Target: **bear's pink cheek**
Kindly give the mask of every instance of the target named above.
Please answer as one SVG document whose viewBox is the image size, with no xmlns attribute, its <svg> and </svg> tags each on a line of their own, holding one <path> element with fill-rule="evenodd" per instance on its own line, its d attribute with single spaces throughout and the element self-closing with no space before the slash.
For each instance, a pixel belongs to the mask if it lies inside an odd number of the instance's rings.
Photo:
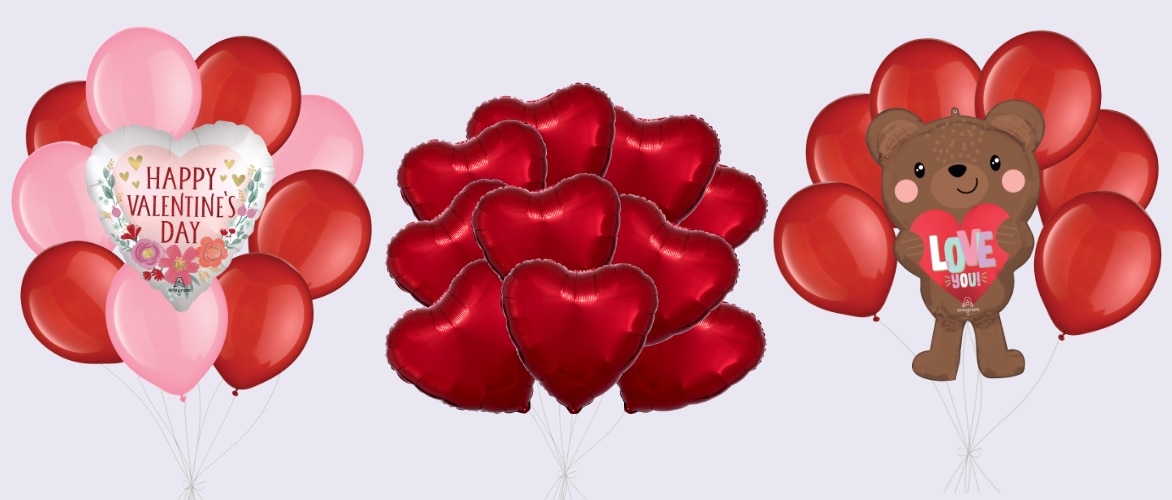
<svg viewBox="0 0 1172 500">
<path fill-rule="evenodd" d="M 898 182 L 894 188 L 894 192 L 896 199 L 903 203 L 909 203 L 915 200 L 918 195 L 918 188 L 915 182 L 907 179 Z"/>
<path fill-rule="evenodd" d="M 1021 171 L 1017 170 L 1009 170 L 1003 174 L 1002 179 L 1003 188 L 1010 193 L 1016 193 L 1022 190 L 1025 186 L 1025 178 Z"/>
</svg>

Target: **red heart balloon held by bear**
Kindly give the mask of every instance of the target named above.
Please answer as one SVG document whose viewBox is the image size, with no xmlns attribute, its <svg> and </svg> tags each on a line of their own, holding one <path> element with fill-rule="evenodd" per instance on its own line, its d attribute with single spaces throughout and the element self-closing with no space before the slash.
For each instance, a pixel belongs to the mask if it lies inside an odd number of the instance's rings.
<svg viewBox="0 0 1172 500">
<path fill-rule="evenodd" d="M 28 266 L 21 285 L 20 296 L 24 318 L 35 337 L 54 354 L 71 361 L 90 364 L 118 363 L 122 361 L 112 343 L 106 320 L 106 302 L 109 289 L 123 263 L 113 252 L 92 243 L 75 241 L 49 247 L 36 256 Z"/>
<path fill-rule="evenodd" d="M 214 365 L 217 371 L 228 385 L 239 390 L 255 387 L 279 375 L 297 359 L 306 345 L 313 325 L 313 306 L 308 287 L 296 269 L 277 257 L 261 253 L 247 253 L 234 258 L 228 268 L 218 276 L 229 312 L 228 329 L 222 349 Z"/>
<path fill-rule="evenodd" d="M 278 48 L 259 38 L 240 36 L 223 40 L 206 49 L 195 61 L 200 73 L 202 96 L 199 113 L 195 125 L 212 124 L 221 120 L 248 126 L 254 132 L 264 138 L 270 153 L 275 153 L 289 138 L 300 114 L 302 93 L 299 80 L 293 65 Z"/>
<path fill-rule="evenodd" d="M 658 291 L 658 304 L 653 325 L 648 337 L 647 345 L 657 344 L 690 328 L 705 318 L 711 310 L 720 304 L 736 283 L 739 267 L 733 248 L 721 238 L 706 232 L 682 229 L 668 222 L 662 212 L 650 201 L 633 195 L 621 195 L 621 222 L 613 263 L 624 263 L 636 266 L 652 279 Z"/>
<path fill-rule="evenodd" d="M 45 145 L 61 141 L 77 143 L 91 149 L 96 143 L 101 134 L 90 115 L 86 98 L 86 83 L 82 81 L 74 81 L 61 84 L 47 91 L 34 105 L 29 117 L 26 129 L 27 150 L 30 155 L 37 149 Z"/>
<path fill-rule="evenodd" d="M 553 185 L 568 177 L 581 173 L 604 174 L 610 159 L 615 132 L 615 110 L 610 98 L 600 90 L 590 85 L 580 83 L 561 89 L 541 99 L 526 102 L 512 97 L 503 97 L 485 102 L 476 108 L 467 126 L 467 137 L 472 138 L 490 126 L 503 120 L 519 120 L 536 127 L 544 140 L 547 151 L 548 168 L 545 186 Z"/>
<path fill-rule="evenodd" d="M 1008 214 L 1002 207 L 992 204 L 982 204 L 969 209 L 962 222 L 943 210 L 928 210 L 914 220 L 909 229 L 920 237 L 926 247 L 920 262 L 921 269 L 950 294 L 963 303 L 967 303 L 966 299 L 977 302 L 1004 267 L 1009 255 L 997 243 L 997 232 L 1002 223 L 1010 218 Z"/>
<path fill-rule="evenodd" d="M 691 212 L 700 201 L 715 172 L 720 154 L 720 144 L 716 132 L 703 120 L 694 116 L 677 116 L 655 119 L 639 119 L 621 107 L 615 107 L 615 125 L 616 133 L 610 162 L 605 175 L 619 193 L 636 195 L 654 202 L 664 213 L 669 221 L 677 223 Z"/>
<path fill-rule="evenodd" d="M 1047 31 L 1035 31 L 1022 34 L 1006 42 L 995 51 L 984 67 L 977 88 L 977 117 L 982 118 L 995 106 L 1004 101 L 1016 99 L 1031 103 L 1043 112 L 1045 132 L 1035 151 L 1039 167 L 1045 169 L 1064 159 L 1076 150 L 1090 134 L 1101 106 L 1101 91 L 1099 75 L 1091 59 L 1078 44 L 1063 35 Z"/>
<path fill-rule="evenodd" d="M 1038 241 L 1034 262 L 1039 294 L 1055 326 L 1064 334 L 1075 335 L 1097 331 L 1119 322 L 1138 309 L 1150 294 L 1159 274 L 1161 262 L 1161 246 L 1156 226 L 1144 210 L 1132 200 L 1117 193 L 1100 191 L 1081 195 L 1064 204 L 1044 227 Z"/>
<path fill-rule="evenodd" d="M 862 190 L 882 207 L 883 195 L 881 178 L 882 168 L 871 156 L 866 141 L 866 132 L 871 121 L 870 98 L 867 94 L 856 94 L 840 98 L 827 105 L 816 117 L 809 130 L 806 145 L 806 158 L 809 175 L 813 183 L 837 182 L 847 184 Z"/>
<path fill-rule="evenodd" d="M 627 264 L 608 265 L 589 271 L 575 272 L 549 260 L 530 260 L 516 267 L 504 280 L 501 296 L 509 333 L 526 368 L 571 414 L 575 414 L 614 385 L 642 350 L 653 321 L 657 303 L 655 286 L 651 278 L 637 268 Z"/>
<path fill-rule="evenodd" d="M 679 223 L 680 227 L 704 231 L 720 236 L 735 248 L 742 244 L 763 225 L 767 212 L 767 199 L 762 185 L 751 175 L 728 166 L 719 165 L 700 202 L 692 212 Z"/>
<path fill-rule="evenodd" d="M 975 116 L 976 89 L 981 72 L 980 67 L 966 52 L 952 44 L 937 39 L 918 39 L 906 43 L 893 50 L 882 62 L 876 72 L 870 89 L 870 106 L 872 117 L 887 109 L 898 108 L 907 109 L 926 122 L 950 116 L 952 108 L 957 108 L 963 116 Z"/>
<path fill-rule="evenodd" d="M 674 410 L 709 400 L 721 394 L 758 366 L 764 355 L 765 337 L 761 324 L 752 314 L 728 303 L 722 303 L 701 322 L 684 334 L 675 336 L 658 345 L 645 347 L 634 364 L 623 374 L 618 383 L 627 413 Z"/>
<path fill-rule="evenodd" d="M 609 182 L 594 174 L 578 174 L 538 193 L 511 186 L 492 191 L 482 198 L 472 217 L 474 235 L 490 265 L 502 277 L 521 262 L 532 259 L 551 259 L 572 270 L 586 270 L 608 264 L 613 256 L 620 222 L 620 203 L 618 194 Z"/>
<path fill-rule="evenodd" d="M 412 149 L 404 156 L 398 171 L 398 182 L 403 198 L 412 209 L 418 220 L 429 220 L 437 216 L 448 207 L 458 192 L 471 182 L 481 179 L 498 179 L 508 184 L 529 190 L 544 189 L 547 168 L 545 144 L 537 130 L 531 126 L 515 120 L 504 120 L 479 131 L 472 139 L 454 144 L 440 141 L 427 142 Z"/>
<path fill-rule="evenodd" d="M 823 183 L 807 187 L 794 194 L 781 209 L 776 222 L 774 234 L 775 258 L 788 284 L 807 302 L 835 313 L 864 317 L 873 315 L 881 309 L 889 294 L 895 275 L 894 235 L 884 209 L 863 191 L 843 183 Z"/>
<path fill-rule="evenodd" d="M 432 305 L 446 292 L 451 282 L 468 263 L 483 258 L 483 253 L 475 239 L 472 228 L 472 215 L 481 198 L 490 191 L 507 186 L 505 182 L 494 179 L 481 179 L 470 183 L 457 194 L 450 207 L 433 220 L 410 223 L 393 237 L 388 247 L 386 264 L 389 273 L 401 289 L 407 292 L 424 305 Z"/>
<path fill-rule="evenodd" d="M 525 412 L 529 410 L 534 379 L 523 365 L 509 334 L 501 304 L 501 281 L 483 259 L 467 264 L 453 281 L 449 290 L 437 303 L 429 307 L 410 311 L 394 324 L 387 337 L 387 358 L 390 365 L 403 380 L 416 386 L 420 391 L 460 409 L 500 412 Z"/>
<path fill-rule="evenodd" d="M 1038 209 L 1043 221 L 1048 221 L 1052 213 L 1068 201 L 1082 194 L 1097 191 L 1109 191 L 1121 194 L 1135 201 L 1142 207 L 1146 207 L 1153 197 L 1158 175 L 1158 159 L 1154 145 L 1142 127 L 1128 116 L 1114 110 L 1101 110 L 1089 135 L 1082 145 L 1068 157 L 1055 165 L 1042 171 L 1042 183 Z"/>
</svg>

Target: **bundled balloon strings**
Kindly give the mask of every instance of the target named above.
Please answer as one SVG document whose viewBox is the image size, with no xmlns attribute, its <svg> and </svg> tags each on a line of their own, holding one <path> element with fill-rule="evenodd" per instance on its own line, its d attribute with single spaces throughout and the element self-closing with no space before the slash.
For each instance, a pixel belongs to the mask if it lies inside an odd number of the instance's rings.
<svg viewBox="0 0 1172 500">
<path fill-rule="evenodd" d="M 573 414 L 568 417 L 568 430 L 558 405 L 551 403 L 557 415 L 557 429 L 555 434 L 542 391 L 537 390 L 538 405 L 529 413 L 540 432 L 550 452 L 559 467 L 558 476 L 543 498 L 555 500 L 564 500 L 576 498 L 585 499 L 585 495 L 573 482 L 575 472 L 574 467 L 614 431 L 625 413 L 621 412 L 619 416 L 607 431 L 584 450 L 582 448 L 588 436 L 606 396 L 601 396 L 593 403 L 595 407 L 581 434 L 576 434 L 579 414 Z"/>
<path fill-rule="evenodd" d="M 182 402 L 182 441 L 176 429 L 178 414 L 173 417 L 167 402 L 174 398 L 159 389 L 158 403 L 140 377 L 138 384 L 140 390 L 135 390 L 125 379 L 103 364 L 104 369 L 134 395 L 151 417 L 184 477 L 183 487 L 177 500 L 202 500 L 205 481 L 202 479 L 209 469 L 244 439 L 263 416 L 276 390 L 280 377 L 276 377 L 272 382 L 271 389 L 258 414 L 239 437 L 213 458 L 213 450 L 223 431 L 238 397 L 232 394 L 217 427 L 204 447 L 206 431 L 210 432 L 214 421 L 208 421 L 218 394 L 229 394 L 222 380 L 218 383 L 205 404 L 202 384 L 196 386 L 195 397 Z M 189 406 L 192 399 L 197 401 L 194 420 L 190 415 Z"/>
<path fill-rule="evenodd" d="M 963 333 L 959 377 L 961 405 L 958 407 L 952 384 L 945 382 L 932 382 L 932 386 L 947 413 L 961 445 L 958 449 L 958 455 L 962 458 L 944 487 L 944 492 L 952 491 L 969 493 L 974 490 L 980 493 L 982 480 L 997 493 L 1001 492 L 982 468 L 977 460 L 980 456 L 982 443 L 1028 399 L 1043 379 L 1057 351 L 1058 341 L 1056 341 L 1048 359 L 1038 377 L 1023 397 L 1004 416 L 980 436 L 980 429 L 984 398 L 983 376 L 977 375 L 972 399 L 969 398 L 969 385 L 966 381 L 966 358 L 973 346 L 969 344 L 976 341 L 973 332 L 970 336 L 971 327 L 966 325 Z M 876 321 L 901 343 L 910 354 L 916 355 L 910 346 L 889 326 L 876 318 Z"/>
</svg>

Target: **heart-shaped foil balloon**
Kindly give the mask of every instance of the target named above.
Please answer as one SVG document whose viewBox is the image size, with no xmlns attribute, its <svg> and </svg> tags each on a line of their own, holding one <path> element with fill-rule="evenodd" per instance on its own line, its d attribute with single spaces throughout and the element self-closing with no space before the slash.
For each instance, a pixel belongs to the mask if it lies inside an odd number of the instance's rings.
<svg viewBox="0 0 1172 500">
<path fill-rule="evenodd" d="M 273 178 L 273 162 L 263 139 L 246 126 L 224 122 L 199 127 L 176 141 L 170 133 L 141 126 L 123 127 L 101 137 L 93 149 L 86 167 L 86 181 L 91 198 L 97 206 L 103 225 L 125 261 L 136 267 L 150 285 L 164 294 L 177 311 L 185 311 L 191 304 L 229 264 L 232 257 L 247 248 L 247 240 L 262 209 Z"/>
</svg>

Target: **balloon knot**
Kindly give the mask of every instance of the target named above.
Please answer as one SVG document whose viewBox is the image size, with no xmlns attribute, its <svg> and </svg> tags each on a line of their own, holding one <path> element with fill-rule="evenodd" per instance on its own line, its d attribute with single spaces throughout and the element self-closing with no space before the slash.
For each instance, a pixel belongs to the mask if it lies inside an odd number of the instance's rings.
<svg viewBox="0 0 1172 500">
<path fill-rule="evenodd" d="M 874 315 L 872 319 L 873 322 L 879 322 L 880 320 L 879 316 L 875 315 Z"/>
<path fill-rule="evenodd" d="M 1060 341 L 1064 341 L 1066 336 L 1066 334 L 1065 333 L 1061 333 L 1058 337 L 1058 338 Z"/>
<path fill-rule="evenodd" d="M 187 399 L 185 394 L 180 396 L 180 401 L 185 403 Z"/>
<path fill-rule="evenodd" d="M 234 389 L 232 392 L 232 396 L 236 397 L 236 396 L 240 395 L 238 393 L 238 390 Z"/>
</svg>

